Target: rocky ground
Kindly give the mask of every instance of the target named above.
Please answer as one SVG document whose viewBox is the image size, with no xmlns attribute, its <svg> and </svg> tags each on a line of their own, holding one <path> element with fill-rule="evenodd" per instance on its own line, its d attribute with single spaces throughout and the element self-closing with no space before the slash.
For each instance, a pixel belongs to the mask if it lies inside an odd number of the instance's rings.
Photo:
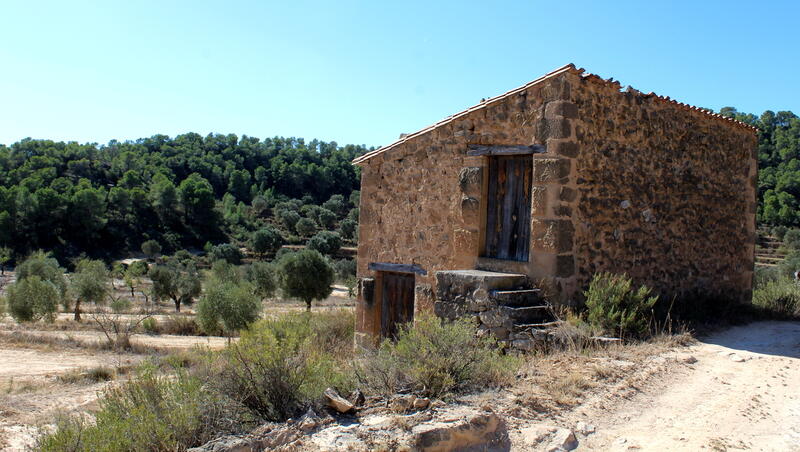
<svg viewBox="0 0 800 452">
<path fill-rule="evenodd" d="M 561 353 L 534 360 L 521 371 L 518 382 L 512 388 L 473 395 L 448 403 L 403 396 L 387 401 L 368 401 L 357 414 L 338 416 L 310 413 L 288 424 L 267 425 L 248 437 L 224 437 L 195 451 L 310 450 L 493 450 L 548 451 L 571 450 L 693 450 L 800 450 L 800 396 L 795 389 L 800 385 L 800 322 L 761 322 L 720 331 L 687 346 L 666 342 L 608 349 L 591 353 Z"/>
</svg>

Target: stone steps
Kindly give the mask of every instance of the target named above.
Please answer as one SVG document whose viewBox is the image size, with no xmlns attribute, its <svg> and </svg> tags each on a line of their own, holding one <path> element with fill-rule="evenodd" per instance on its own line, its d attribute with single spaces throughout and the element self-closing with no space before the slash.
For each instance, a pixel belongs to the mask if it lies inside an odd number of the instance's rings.
<svg viewBox="0 0 800 452">
<path fill-rule="evenodd" d="M 520 274 L 480 270 L 451 270 L 436 272 L 437 292 L 433 310 L 441 317 L 452 319 L 471 315 L 479 321 L 479 334 L 492 334 L 500 341 L 512 347 L 519 341 L 515 339 L 519 332 L 526 338 L 541 336 L 537 329 L 546 329 L 552 326 L 555 319 L 551 308 L 541 296 L 541 290 L 532 286 L 527 276 Z"/>
<path fill-rule="evenodd" d="M 490 298 L 505 306 L 517 307 L 532 306 L 539 304 L 541 300 L 540 297 L 541 289 L 518 289 L 516 290 L 492 290 L 488 293 Z"/>
</svg>

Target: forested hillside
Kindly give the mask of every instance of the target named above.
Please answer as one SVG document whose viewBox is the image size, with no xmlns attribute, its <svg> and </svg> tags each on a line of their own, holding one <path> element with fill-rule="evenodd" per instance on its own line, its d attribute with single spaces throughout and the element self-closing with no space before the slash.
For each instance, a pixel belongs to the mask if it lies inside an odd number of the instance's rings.
<svg viewBox="0 0 800 452">
<path fill-rule="evenodd" d="M 352 238 L 357 216 L 358 169 L 350 163 L 353 158 L 369 150 L 365 147 L 282 137 L 262 140 L 253 137 L 215 134 L 203 137 L 192 132 L 172 138 L 161 135 L 129 142 L 113 141 L 104 146 L 26 139 L 8 146 L 0 145 L 0 247 L 8 247 L 12 254 L 19 257 L 37 249 L 52 250 L 61 260 L 82 254 L 108 258 L 139 250 L 146 240 L 156 240 L 166 252 L 236 240 L 243 242 L 257 229 L 273 224 L 289 242 L 296 241 L 320 229 L 335 229 L 343 226 L 345 239 Z M 300 233 L 294 229 L 301 217 L 307 218 Z"/>
<path fill-rule="evenodd" d="M 721 110 L 721 114 L 730 116 L 759 128 L 759 147 L 758 151 L 759 167 L 758 195 L 759 199 L 758 218 L 759 223 L 767 225 L 793 227 L 800 226 L 800 118 L 790 111 L 774 112 L 767 110 L 759 118 L 754 115 L 737 112 L 735 108 L 726 107 Z"/>
<path fill-rule="evenodd" d="M 301 243 L 319 230 L 337 230 L 345 242 L 355 240 L 359 175 L 351 160 L 370 149 L 360 146 L 279 137 L 262 140 L 246 136 L 188 133 L 171 138 L 162 134 L 130 142 L 113 141 L 105 145 L 69 143 L 26 139 L 8 146 L 0 145 L 0 246 L 21 257 L 37 249 L 52 250 L 61 260 L 80 255 L 108 258 L 139 251 L 144 241 L 156 240 L 166 254 L 180 249 L 232 242 L 245 243 L 260 229 L 273 226 L 282 235 L 282 242 Z M 759 117 L 726 106 L 720 113 L 759 127 L 759 222 L 764 225 L 800 227 L 800 118 L 791 112 L 765 112 Z"/>
</svg>

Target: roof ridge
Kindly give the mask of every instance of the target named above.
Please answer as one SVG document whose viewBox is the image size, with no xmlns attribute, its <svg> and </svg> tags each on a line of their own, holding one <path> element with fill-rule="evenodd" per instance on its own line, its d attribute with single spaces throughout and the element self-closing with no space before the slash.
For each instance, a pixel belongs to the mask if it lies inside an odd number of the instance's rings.
<svg viewBox="0 0 800 452">
<path fill-rule="evenodd" d="M 611 78 L 605 79 L 595 74 L 586 72 L 584 68 L 577 68 L 573 63 L 569 63 L 545 74 L 530 82 L 501 94 L 488 99 L 482 99 L 480 103 L 459 112 L 448 116 L 437 122 L 415 132 L 408 134 L 389 144 L 354 159 L 352 164 L 359 164 L 379 154 L 386 152 L 403 143 L 453 121 L 476 110 L 482 109 L 491 104 L 499 101 L 563 73 L 569 72 L 579 76 L 588 81 L 612 87 L 618 90 L 622 89 L 620 82 Z M 653 98 L 659 101 L 673 104 L 684 110 L 696 111 L 714 118 L 725 120 L 737 126 L 757 131 L 756 127 L 726 116 L 716 113 L 711 110 L 676 101 L 667 96 L 660 96 L 653 92 L 645 94 L 628 85 L 625 92 L 639 94 L 646 98 Z"/>
</svg>

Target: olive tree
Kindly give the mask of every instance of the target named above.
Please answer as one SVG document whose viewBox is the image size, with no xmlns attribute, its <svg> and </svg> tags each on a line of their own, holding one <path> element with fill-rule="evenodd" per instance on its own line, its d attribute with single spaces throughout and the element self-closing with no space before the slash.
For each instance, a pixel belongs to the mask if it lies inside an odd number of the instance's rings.
<svg viewBox="0 0 800 452">
<path fill-rule="evenodd" d="M 148 259 L 153 259 L 161 253 L 162 249 L 161 245 L 155 240 L 148 240 L 143 242 L 141 246 L 142 251 Z"/>
<path fill-rule="evenodd" d="M 253 286 L 254 292 L 257 295 L 263 300 L 273 296 L 276 290 L 277 286 L 274 267 L 270 264 L 265 262 L 254 262 L 247 266 L 245 273 L 247 281 Z"/>
<path fill-rule="evenodd" d="M 274 227 L 268 226 L 255 231 L 252 235 L 250 241 L 250 247 L 252 251 L 260 255 L 269 254 L 273 254 L 277 252 L 283 244 L 283 239 L 279 232 Z"/>
<path fill-rule="evenodd" d="M 148 274 L 153 284 L 153 294 L 157 300 L 169 299 L 173 301 L 177 312 L 180 312 L 181 304 L 189 304 L 201 293 L 201 280 L 194 264 L 190 262 L 188 263 L 175 263 L 168 265 L 158 265 L 152 268 Z"/>
<path fill-rule="evenodd" d="M 315 250 L 306 249 L 301 251 L 284 255 L 278 262 L 280 286 L 285 296 L 302 299 L 306 304 L 307 310 L 311 311 L 311 304 L 313 300 L 322 300 L 328 297 L 332 291 L 331 285 L 334 281 L 334 268 L 325 257 Z"/>
<path fill-rule="evenodd" d="M 10 285 L 7 290 L 7 308 L 12 317 L 18 321 L 35 321 L 43 318 L 51 322 L 55 320 L 55 316 L 60 298 L 58 288 L 50 282 L 42 279 L 36 275 L 32 275 Z"/>
<path fill-rule="evenodd" d="M 200 325 L 206 333 L 212 334 L 221 330 L 228 338 L 237 331 L 245 328 L 251 323 L 258 319 L 261 308 L 261 301 L 255 293 L 252 285 L 244 281 L 235 282 L 218 279 L 212 276 L 206 286 L 206 290 L 200 298 L 197 308 L 197 317 Z"/>
<path fill-rule="evenodd" d="M 135 296 L 134 292 L 135 288 L 141 284 L 141 277 L 147 273 L 148 269 L 147 263 L 143 261 L 136 261 L 131 263 L 125 271 L 123 276 L 126 286 L 130 289 L 131 297 Z"/>
<path fill-rule="evenodd" d="M 96 304 L 103 303 L 110 292 L 109 287 L 110 274 L 108 270 L 103 262 L 99 260 L 81 259 L 76 263 L 76 270 L 70 279 L 70 286 L 75 298 L 74 311 L 74 321 L 81 321 L 81 312 L 80 308 L 82 302 L 92 302 Z"/>
<path fill-rule="evenodd" d="M 6 263 L 11 260 L 12 256 L 12 251 L 9 247 L 0 247 L 0 275 L 4 275 L 5 267 Z"/>
<path fill-rule="evenodd" d="M 310 235 L 314 233 L 317 229 L 316 223 L 312 220 L 308 218 L 302 218 L 295 224 L 295 229 L 298 234 L 305 237 Z"/>
<path fill-rule="evenodd" d="M 58 261 L 49 254 L 41 250 L 33 253 L 16 267 L 16 273 L 17 281 L 21 281 L 33 276 L 38 276 L 42 281 L 46 281 L 52 284 L 56 289 L 59 296 L 59 300 L 66 303 L 67 281 L 64 275 L 64 269 L 60 267 Z"/>
<path fill-rule="evenodd" d="M 309 249 L 315 250 L 325 255 L 331 255 L 337 252 L 341 248 L 342 240 L 338 233 L 330 231 L 321 231 L 310 238 L 307 244 Z"/>
</svg>

